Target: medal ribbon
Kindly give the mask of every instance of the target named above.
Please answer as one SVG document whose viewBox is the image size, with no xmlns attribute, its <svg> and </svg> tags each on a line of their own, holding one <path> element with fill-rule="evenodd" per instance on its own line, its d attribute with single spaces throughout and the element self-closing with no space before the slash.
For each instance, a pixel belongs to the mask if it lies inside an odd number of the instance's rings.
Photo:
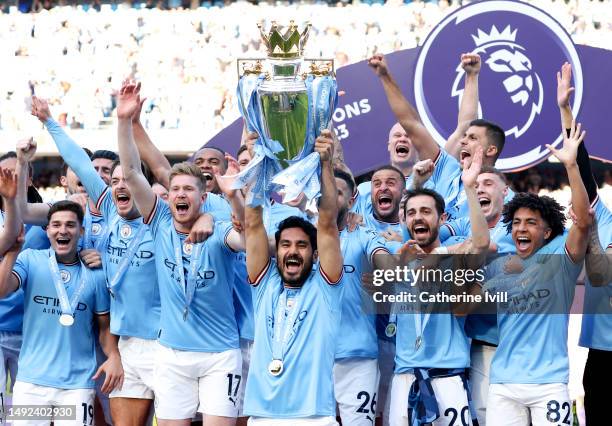
<svg viewBox="0 0 612 426">
<path fill-rule="evenodd" d="M 82 245 L 84 249 L 92 249 L 91 235 L 92 217 L 89 207 L 89 203 L 86 203 L 86 206 L 84 216 L 84 226 L 83 245 Z"/>
<path fill-rule="evenodd" d="M 122 258 L 114 275 L 108 284 L 108 288 L 111 294 L 115 294 L 122 281 L 122 278 L 130 264 L 131 260 L 140 244 L 147 230 L 147 225 L 141 223 L 137 232 L 128 245 L 126 252 Z M 113 229 L 116 229 L 116 221 L 113 225 Z M 106 256 L 107 251 L 105 248 L 104 255 Z M 107 244 L 103 245 L 106 249 Z"/>
<path fill-rule="evenodd" d="M 274 317 L 274 333 L 272 341 L 272 354 L 273 360 L 278 360 L 283 361 L 291 342 L 297 334 L 293 332 L 295 323 L 300 311 L 299 309 L 303 291 L 299 290 L 294 298 L 294 304 L 290 311 L 289 315 L 285 315 L 287 299 L 287 289 L 283 288 L 277 300 L 277 305 Z"/>
<path fill-rule="evenodd" d="M 276 175 L 272 182 L 285 192 L 283 203 L 296 199 L 303 191 L 308 201 L 320 197 L 320 155 L 314 151 L 315 140 L 329 125 L 333 111 L 337 103 L 337 84 L 335 79 L 330 76 L 315 77 L 309 74 L 305 82 L 309 101 L 308 108 L 308 116 L 305 145 L 299 155 L 294 159 L 289 161 L 290 166 Z"/>
<path fill-rule="evenodd" d="M 57 295 L 60 302 L 60 306 L 62 310 L 62 314 L 73 316 L 80 297 L 85 287 L 88 271 L 81 261 L 81 267 L 80 271 L 81 275 L 78 285 L 69 300 L 66 289 L 62 281 L 58 265 L 54 251 L 51 248 L 49 258 L 49 264 Z"/>
<path fill-rule="evenodd" d="M 202 243 L 193 244 L 192 252 L 190 258 L 189 275 L 186 282 L 185 281 L 183 266 L 183 259 L 181 254 L 182 246 L 180 239 L 177 234 L 173 231 L 173 242 L 175 259 L 180 279 L 181 286 L 184 292 L 185 300 L 183 319 L 186 320 L 187 314 L 195 294 L 198 269 L 202 250 Z"/>
<path fill-rule="evenodd" d="M 264 73 L 258 76 L 250 75 L 243 76 L 238 83 L 237 93 L 239 109 L 247 124 L 247 129 L 257 132 L 259 136 L 255 143 L 254 150 L 254 156 L 245 169 L 237 175 L 231 189 L 241 189 L 250 185 L 246 195 L 246 204 L 251 207 L 265 205 L 268 201 L 270 193 L 273 189 L 272 178 L 282 169 L 275 154 L 284 150 L 282 146 L 278 141 L 266 137 L 265 125 L 262 121 L 261 107 L 257 95 L 257 90 L 265 78 Z"/>
</svg>

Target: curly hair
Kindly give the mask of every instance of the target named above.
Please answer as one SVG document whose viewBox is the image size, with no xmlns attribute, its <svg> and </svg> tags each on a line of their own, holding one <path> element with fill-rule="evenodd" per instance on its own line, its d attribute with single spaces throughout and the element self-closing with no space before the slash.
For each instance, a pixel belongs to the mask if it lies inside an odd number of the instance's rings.
<svg viewBox="0 0 612 426">
<path fill-rule="evenodd" d="M 538 211 L 543 219 L 551 229 L 551 233 L 546 242 L 548 242 L 564 232 L 564 227 L 566 218 L 563 212 L 563 207 L 556 202 L 553 198 L 546 196 L 540 196 L 529 193 L 517 193 L 512 200 L 505 204 L 502 213 L 502 220 L 506 227 L 508 233 L 512 233 L 512 224 L 514 216 L 517 210 L 521 208 L 526 208 L 534 211 Z"/>
</svg>

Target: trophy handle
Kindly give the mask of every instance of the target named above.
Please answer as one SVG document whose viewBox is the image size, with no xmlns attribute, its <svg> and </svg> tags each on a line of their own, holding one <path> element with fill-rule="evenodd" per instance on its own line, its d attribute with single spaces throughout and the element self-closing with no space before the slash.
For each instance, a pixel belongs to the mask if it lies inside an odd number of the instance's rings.
<svg viewBox="0 0 612 426">
<path fill-rule="evenodd" d="M 255 74 L 258 75 L 263 72 L 263 63 L 262 65 L 263 58 L 238 58 L 236 63 L 237 67 L 237 75 L 239 78 L 245 75 Z"/>
<path fill-rule="evenodd" d="M 335 64 L 334 59 L 322 58 L 304 58 L 304 62 L 310 62 L 310 67 L 309 71 L 302 74 L 303 78 L 305 78 L 309 75 L 320 76 L 330 76 L 335 77 Z"/>
</svg>

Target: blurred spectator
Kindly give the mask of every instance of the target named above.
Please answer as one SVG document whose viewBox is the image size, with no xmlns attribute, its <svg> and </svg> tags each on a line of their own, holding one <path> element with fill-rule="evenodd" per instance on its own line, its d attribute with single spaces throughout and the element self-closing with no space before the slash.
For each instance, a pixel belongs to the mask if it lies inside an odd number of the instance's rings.
<svg viewBox="0 0 612 426">
<path fill-rule="evenodd" d="M 50 100 L 53 114 L 58 117 L 65 113 L 63 124 L 75 128 L 94 129 L 111 124 L 115 106 L 115 94 L 111 88 L 118 88 L 126 75 L 142 81 L 147 103 L 143 109 L 143 123 L 149 128 L 186 128 L 200 133 L 204 139 L 232 122 L 239 115 L 234 94 L 236 83 L 235 58 L 261 56 L 264 52 L 255 23 L 259 21 L 311 21 L 314 25 L 306 51 L 308 57 L 334 57 L 340 66 L 361 61 L 376 51 L 388 52 L 418 46 L 438 21 L 459 6 L 457 1 L 422 2 L 382 1 L 310 3 L 245 2 L 156 0 L 101 4 L 99 0 L 85 2 L 35 0 L 19 2 L 19 9 L 13 7 L 0 14 L 0 55 L 6 74 L 0 82 L 0 130 L 23 130 L 27 125 L 24 117 L 24 101 L 32 92 Z M 575 1 L 533 0 L 533 4 L 545 9 L 562 23 L 578 43 L 607 47 L 612 36 L 612 6 L 610 1 Z"/>
</svg>

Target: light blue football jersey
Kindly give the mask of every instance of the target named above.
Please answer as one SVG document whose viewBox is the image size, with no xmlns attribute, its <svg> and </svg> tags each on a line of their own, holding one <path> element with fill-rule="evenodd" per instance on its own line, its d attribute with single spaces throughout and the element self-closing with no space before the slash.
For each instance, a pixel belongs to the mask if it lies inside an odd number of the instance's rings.
<svg viewBox="0 0 612 426">
<path fill-rule="evenodd" d="M 234 307 L 236 314 L 236 319 L 240 338 L 252 341 L 254 338 L 254 325 L 253 298 L 252 294 L 253 290 L 248 282 L 248 277 L 246 267 L 246 256 L 244 252 L 240 252 L 236 254 L 234 265 L 234 288 L 233 293 Z"/>
<path fill-rule="evenodd" d="M 375 311 L 371 297 L 365 292 L 361 279 L 362 273 L 373 271 L 373 255 L 377 253 L 388 253 L 384 240 L 372 230 L 361 226 L 351 233 L 345 228 L 340 234 L 341 248 L 344 261 L 344 270 L 343 274 L 344 290 L 342 309 L 341 326 L 342 333 L 338 337 L 338 343 L 336 353 L 336 359 L 353 358 L 378 358 L 378 348 L 376 328 L 376 315 L 366 313 Z M 369 302 L 369 309 L 362 305 Z"/>
<path fill-rule="evenodd" d="M 122 261 L 126 256 L 128 245 L 132 239 L 136 237 L 140 226 L 144 226 L 141 219 L 126 220 L 119 215 L 112 199 L 111 190 L 96 172 L 86 153 L 54 122 L 50 119 L 46 124 L 62 156 L 71 169 L 76 173 L 101 215 L 97 215 L 87 210 L 91 220 L 91 236 L 93 245 L 97 244 L 103 256 L 103 264 L 107 283 L 111 283 Z M 141 239 L 111 299 L 111 332 L 116 335 L 152 339 L 156 339 L 159 331 L 160 301 L 154 255 L 154 247 L 151 233 L 147 230 Z M 106 235 L 106 226 L 112 227 Z"/>
<path fill-rule="evenodd" d="M 501 254 L 508 253 L 515 253 L 516 249 L 511 234 L 507 232 L 506 226 L 500 219 L 495 226 L 489 229 L 491 241 L 497 245 L 497 253 Z M 440 240 L 444 242 L 445 241 L 452 236 L 463 237 L 468 237 L 472 235 L 469 216 L 464 216 L 449 222 L 444 223 L 440 228 Z"/>
<path fill-rule="evenodd" d="M 90 379 L 96 371 L 95 340 L 97 327 L 94 328 L 95 314 L 103 314 L 109 312 L 109 298 L 105 283 L 104 275 L 101 270 L 88 270 L 88 279 L 75 310 L 75 322 L 70 328 L 59 324 L 61 310 L 49 264 L 49 256 L 54 254 L 51 250 L 26 250 L 19 254 L 13 272 L 18 278 L 24 293 L 23 341 L 19 358 L 17 380 L 38 385 L 66 389 L 94 388 L 94 382 Z M 66 265 L 59 263 L 59 268 L 69 299 L 79 284 L 83 272 L 81 264 Z"/>
<path fill-rule="evenodd" d="M 100 248 L 103 252 L 104 267 L 107 283 L 112 284 L 115 277 L 132 241 L 139 236 L 140 227 L 146 227 L 134 252 L 125 271 L 113 292 L 111 299 L 111 332 L 119 336 L 138 337 L 144 339 L 156 339 L 159 333 L 160 323 L 161 306 L 155 259 L 155 247 L 151 233 L 147 225 L 143 224 L 142 218 L 128 220 L 120 216 L 113 201 L 110 188 L 102 191 L 98 199 L 98 207 L 108 224 L 112 227 L 106 243 Z M 99 177 L 99 184 L 104 184 Z M 102 187 L 98 184 L 98 191 Z M 89 185 L 84 182 L 85 187 Z"/>
<path fill-rule="evenodd" d="M 493 345 L 497 345 L 499 340 L 497 325 L 497 319 L 495 314 L 480 314 L 478 315 L 468 315 L 465 324 L 466 333 L 470 338 L 479 340 Z M 495 227 L 489 229 L 491 239 L 497 246 L 498 254 L 516 253 L 516 248 L 514 242 L 510 233 L 507 232 L 505 224 L 500 219 Z M 450 229 L 460 235 L 467 233 L 471 236 L 471 231 L 469 218 L 465 217 L 456 220 L 448 225 Z"/>
<path fill-rule="evenodd" d="M 465 318 L 450 313 L 450 306 L 446 307 L 443 313 L 426 313 L 431 307 L 421 304 L 418 312 L 407 313 L 397 312 L 397 319 L 395 369 L 396 374 L 411 372 L 415 368 L 440 368 L 449 369 L 470 367 L 470 343 L 464 329 Z M 408 284 L 402 284 L 397 288 L 401 291 L 411 292 L 418 295 L 420 290 L 418 286 L 413 287 Z M 441 309 L 437 303 L 435 309 Z M 406 307 L 413 307 L 411 303 Z"/>
<path fill-rule="evenodd" d="M 27 229 L 24 243 L 22 249 L 23 250 L 27 249 L 42 250 L 50 248 L 50 242 L 47 236 L 46 230 L 39 226 L 32 226 Z"/>
<path fill-rule="evenodd" d="M 201 212 L 204 213 L 209 213 L 214 216 L 215 220 L 222 221 L 231 221 L 231 207 L 224 197 L 207 191 L 206 199 L 202 205 Z"/>
<path fill-rule="evenodd" d="M 585 285 L 585 294 L 581 333 L 579 341 L 580 346 L 607 351 L 612 351 L 612 285 L 608 285 L 599 287 L 593 287 L 587 279 Z M 612 214 L 603 202 L 598 196 L 593 205 L 597 222 L 598 233 L 601 245 L 604 250 L 612 246 Z"/>
<path fill-rule="evenodd" d="M 21 332 L 23 319 L 23 306 L 24 302 L 22 289 L 21 288 L 2 299 L 0 299 L 0 331 L 17 332 Z M 0 228 L 3 228 L 4 224 L 4 214 L 0 209 Z"/>
<path fill-rule="evenodd" d="M 155 257 L 161 302 L 161 315 L 159 339 L 160 343 L 173 349 L 200 352 L 219 352 L 240 347 L 233 302 L 234 263 L 235 253 L 227 246 L 226 237 L 233 227 L 230 222 L 216 222 L 213 234 L 203 243 L 199 262 L 195 293 L 186 317 L 184 317 L 185 301 L 185 286 L 188 280 L 193 246 L 184 244 L 187 235 L 176 232 L 169 206 L 158 198 L 154 209 L 147 220 L 153 237 L 156 251 Z M 175 243 L 179 248 L 179 252 L 185 279 L 182 284 L 175 256 Z"/>
<path fill-rule="evenodd" d="M 319 269 L 313 270 L 300 290 L 291 290 L 284 287 L 275 263 L 271 260 L 255 283 L 254 301 L 255 323 L 255 337 L 245 395 L 244 415 L 271 418 L 301 418 L 313 416 L 335 416 L 336 408 L 332 375 L 342 307 L 343 282 L 330 284 Z M 294 304 L 279 307 L 287 318 L 295 317 L 289 339 L 285 346 L 282 375 L 274 376 L 267 369 L 273 358 L 272 346 L 279 301 L 283 293 L 292 293 Z"/>
<path fill-rule="evenodd" d="M 487 279 L 484 289 L 491 293 L 506 293 L 509 301 L 497 303 L 497 318 L 499 334 L 499 345 L 492 362 L 490 383 L 511 383 L 530 384 L 567 383 L 569 376 L 569 367 L 567 345 L 567 337 L 569 318 L 569 311 L 572 304 L 576 282 L 583 263 L 573 263 L 566 251 L 565 242 L 560 245 L 557 238 L 551 242 L 552 248 L 546 245 L 523 262 L 523 272 L 511 274 L 504 273 L 505 257 L 497 259 L 487 267 Z"/>
</svg>

